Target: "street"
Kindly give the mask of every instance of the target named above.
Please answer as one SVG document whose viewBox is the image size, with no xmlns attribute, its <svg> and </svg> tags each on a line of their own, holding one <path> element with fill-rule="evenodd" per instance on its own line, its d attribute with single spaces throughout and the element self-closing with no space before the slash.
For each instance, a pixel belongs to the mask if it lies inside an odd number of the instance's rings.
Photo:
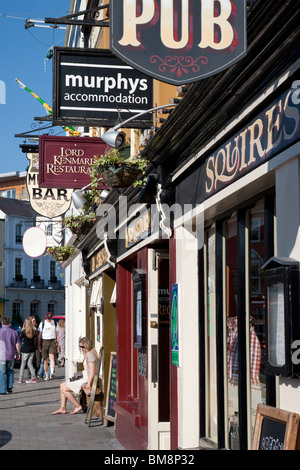
<svg viewBox="0 0 300 470">
<path fill-rule="evenodd" d="M 47 382 L 39 381 L 35 384 L 18 383 L 18 369 L 15 369 L 14 385 L 13 392 L 5 395 L 0 395 L 0 450 L 109 450 L 116 451 L 124 449 L 116 439 L 113 425 L 106 427 L 94 421 L 91 426 L 85 424 L 86 414 L 82 413 L 75 415 L 68 414 L 74 408 L 72 404 L 67 405 L 67 415 L 51 415 L 52 412 L 59 408 L 60 401 L 59 384 L 64 381 L 64 368 L 56 368 L 56 378 Z M 27 369 L 23 378 L 27 381 Z"/>
</svg>

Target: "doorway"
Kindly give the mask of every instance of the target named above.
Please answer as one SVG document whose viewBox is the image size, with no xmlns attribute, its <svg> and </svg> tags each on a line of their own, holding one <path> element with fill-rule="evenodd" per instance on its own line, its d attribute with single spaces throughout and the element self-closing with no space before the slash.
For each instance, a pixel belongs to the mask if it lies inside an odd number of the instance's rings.
<svg viewBox="0 0 300 470">
<path fill-rule="evenodd" d="M 148 353 L 149 389 L 148 414 L 149 418 L 148 427 L 148 440 L 149 450 L 170 450 L 170 303 L 169 280 L 169 254 L 167 250 L 160 250 L 149 249 L 148 256 L 149 275 L 148 278 Z"/>
</svg>

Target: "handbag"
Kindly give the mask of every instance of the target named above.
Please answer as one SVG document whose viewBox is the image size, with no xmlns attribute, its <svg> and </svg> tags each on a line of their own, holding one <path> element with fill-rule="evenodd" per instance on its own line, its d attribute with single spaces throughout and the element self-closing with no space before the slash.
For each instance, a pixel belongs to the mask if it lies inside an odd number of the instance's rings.
<svg viewBox="0 0 300 470">
<path fill-rule="evenodd" d="M 79 372 L 74 373 L 74 375 L 70 378 L 69 379 L 70 382 L 76 381 L 81 379 L 83 378 L 83 374 L 80 370 Z"/>
</svg>

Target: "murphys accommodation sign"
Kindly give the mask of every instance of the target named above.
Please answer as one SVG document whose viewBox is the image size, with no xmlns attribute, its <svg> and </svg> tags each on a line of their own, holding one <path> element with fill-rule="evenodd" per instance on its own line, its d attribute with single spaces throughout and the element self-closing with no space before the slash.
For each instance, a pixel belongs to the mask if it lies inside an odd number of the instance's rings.
<svg viewBox="0 0 300 470">
<path fill-rule="evenodd" d="M 124 121 L 130 117 L 153 107 L 153 79 L 125 63 L 109 51 L 100 49 L 66 48 L 57 47 L 54 51 L 53 84 L 53 124 L 63 125 L 67 124 L 109 127 L 115 125 L 118 120 Z M 144 114 L 142 120 L 129 122 L 127 127 L 138 128 L 146 128 L 153 123 L 153 114 Z"/>
<path fill-rule="evenodd" d="M 110 17 L 111 49 L 116 55 L 135 68 L 159 80 L 176 85 L 194 82 L 212 75 L 225 69 L 241 59 L 246 53 L 246 0 L 111 0 L 110 5 L 111 13 Z"/>
</svg>

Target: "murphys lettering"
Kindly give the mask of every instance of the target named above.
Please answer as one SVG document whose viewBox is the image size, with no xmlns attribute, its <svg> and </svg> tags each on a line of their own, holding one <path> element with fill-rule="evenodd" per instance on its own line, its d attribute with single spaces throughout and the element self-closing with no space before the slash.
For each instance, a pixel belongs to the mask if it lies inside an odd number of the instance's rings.
<svg viewBox="0 0 300 470">
<path fill-rule="evenodd" d="M 161 1 L 160 8 L 155 0 L 123 0 L 123 37 L 118 41 L 121 46 L 126 46 L 138 47 L 142 45 L 140 34 L 141 28 L 150 28 L 160 20 L 160 34 L 162 44 L 167 48 L 177 50 L 190 47 L 194 42 L 194 35 L 199 36 L 194 33 L 192 24 L 193 20 L 193 2 L 189 0 L 175 1 Z M 221 51 L 236 45 L 236 32 L 231 23 L 232 18 L 235 13 L 235 7 L 233 1 L 229 0 L 215 1 L 201 0 L 201 17 L 198 22 L 201 33 L 201 39 L 197 46 L 202 49 L 209 48 Z M 216 30 L 220 31 L 216 41 Z M 181 18 L 181 24 L 176 24 L 179 18 Z M 180 30 L 181 34 L 177 34 Z"/>
<path fill-rule="evenodd" d="M 300 122 L 300 108 L 298 103 L 294 104 L 293 94 L 295 90 L 291 89 L 284 95 L 283 95 L 266 110 L 262 113 L 249 125 L 227 142 L 206 160 L 206 195 L 209 196 L 268 159 L 280 150 L 288 145 L 297 138 Z"/>
</svg>

